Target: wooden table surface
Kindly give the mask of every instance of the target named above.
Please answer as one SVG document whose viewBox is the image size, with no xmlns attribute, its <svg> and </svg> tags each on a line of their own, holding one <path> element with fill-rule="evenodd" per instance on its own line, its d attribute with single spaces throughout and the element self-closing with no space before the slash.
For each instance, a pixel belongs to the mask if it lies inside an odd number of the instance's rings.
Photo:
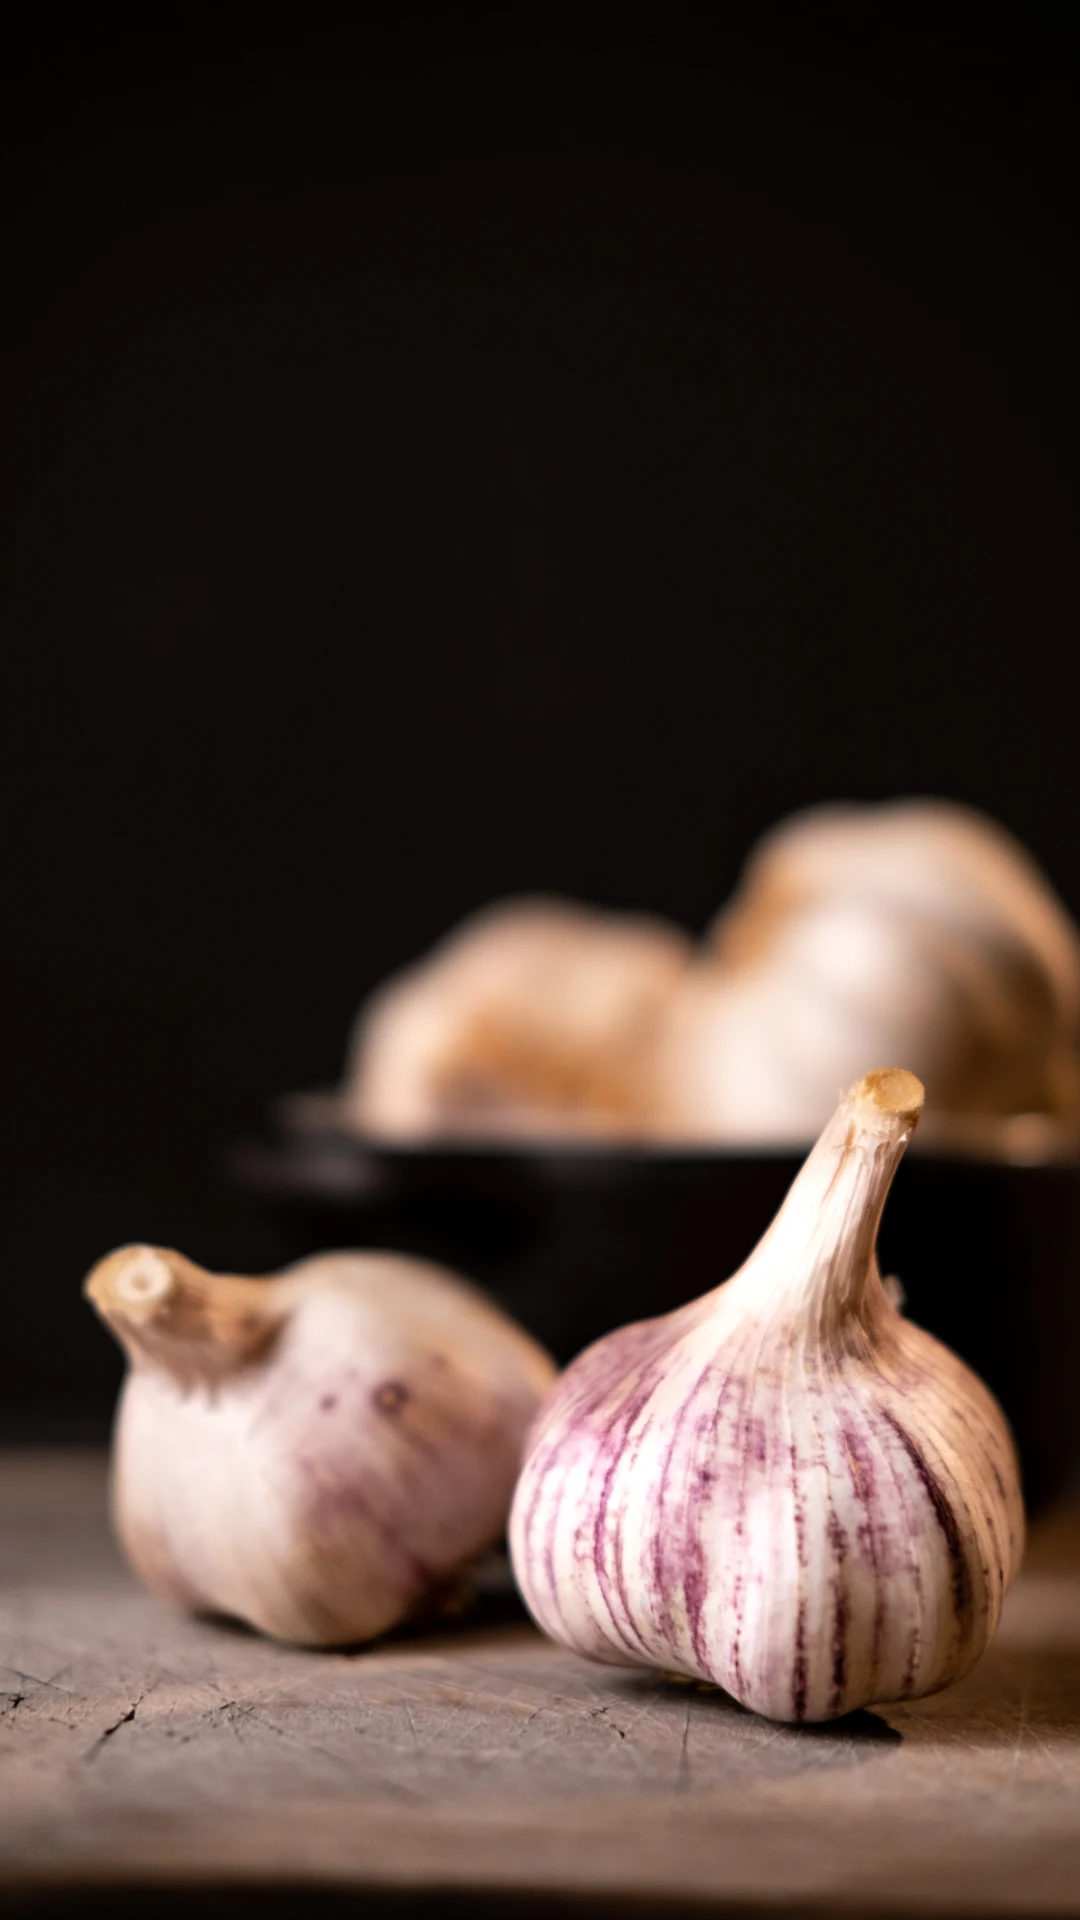
<svg viewBox="0 0 1080 1920">
<path fill-rule="evenodd" d="M 307 1652 L 270 1643 L 237 1628 L 189 1620 L 141 1591 L 124 1570 L 107 1534 L 101 1457 L 46 1452 L 0 1456 L 0 1885 L 10 1902 L 38 1913 L 97 1887 L 113 1912 L 123 1889 L 161 1888 L 166 1913 L 186 1887 L 206 1913 L 205 1889 L 250 1889 L 261 1913 L 270 1889 L 350 1893 L 349 1910 L 398 1912 L 439 1894 L 437 1911 L 488 1912 L 494 1895 L 563 1896 L 559 1912 L 622 1909 L 631 1894 L 651 1912 L 678 1912 L 681 1902 L 723 1913 L 1066 1914 L 1080 1913 L 1080 1512 L 1066 1511 L 1036 1529 L 997 1641 L 975 1673 L 947 1694 L 813 1730 L 788 1730 L 743 1712 L 718 1693 L 589 1665 L 543 1641 L 508 1594 L 491 1593 L 476 1619 L 347 1654 Z"/>
</svg>

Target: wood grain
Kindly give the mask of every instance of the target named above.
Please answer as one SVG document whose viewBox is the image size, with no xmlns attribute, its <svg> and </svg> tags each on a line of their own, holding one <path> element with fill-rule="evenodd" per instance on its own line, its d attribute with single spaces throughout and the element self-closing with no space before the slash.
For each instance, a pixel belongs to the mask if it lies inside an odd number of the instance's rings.
<svg viewBox="0 0 1080 1920">
<path fill-rule="evenodd" d="M 912 1706 L 858 1714 L 821 1731 L 788 1729 L 756 1719 L 718 1693 L 586 1664 L 543 1641 L 506 1593 L 490 1592 L 475 1618 L 352 1653 L 313 1653 L 269 1643 L 230 1625 L 189 1620 L 139 1590 L 121 1566 L 106 1532 L 103 1461 L 98 1456 L 9 1455 L 0 1466 L 0 1875 L 9 1896 L 88 1887 L 216 1885 L 459 1890 L 630 1896 L 668 1911 L 680 1899 L 727 1911 L 1064 1915 L 1080 1911 L 1080 1513 L 1064 1514 L 1037 1534 L 996 1643 L 974 1674 L 950 1692 Z"/>
</svg>

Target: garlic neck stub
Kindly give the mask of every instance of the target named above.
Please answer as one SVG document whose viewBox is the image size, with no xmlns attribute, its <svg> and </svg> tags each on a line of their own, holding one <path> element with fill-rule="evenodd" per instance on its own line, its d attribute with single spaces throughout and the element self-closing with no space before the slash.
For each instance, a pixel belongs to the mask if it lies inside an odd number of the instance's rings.
<svg viewBox="0 0 1080 1920">
<path fill-rule="evenodd" d="M 599 1662 L 652 1666 L 714 1682 L 755 1712 L 786 1721 L 821 1721 L 862 1706 L 932 1693 L 969 1670 L 989 1642 L 1023 1548 L 1023 1513 L 1013 1444 L 1003 1415 L 987 1389 L 957 1357 L 898 1313 L 878 1271 L 874 1242 L 887 1191 L 922 1107 L 923 1089 L 912 1074 L 890 1070 L 867 1075 L 841 1102 L 753 1255 L 732 1279 L 689 1307 L 615 1332 L 588 1349 L 562 1376 L 534 1427 L 514 1501 L 510 1536 L 515 1575 L 535 1619 L 554 1639 Z"/>
<path fill-rule="evenodd" d="M 85 1289 L 131 1361 L 118 1413 L 113 1458 L 113 1509 L 117 1532 L 136 1571 L 151 1588 L 194 1610 L 231 1614 L 276 1637 L 308 1644 L 348 1644 L 373 1638 L 453 1586 L 463 1565 L 501 1537 L 529 1422 L 555 1376 L 552 1362 L 522 1330 L 464 1282 L 434 1266 L 390 1254 L 316 1256 L 269 1280 L 210 1274 L 171 1249 L 129 1246 L 109 1256 L 89 1276 Z"/>
</svg>

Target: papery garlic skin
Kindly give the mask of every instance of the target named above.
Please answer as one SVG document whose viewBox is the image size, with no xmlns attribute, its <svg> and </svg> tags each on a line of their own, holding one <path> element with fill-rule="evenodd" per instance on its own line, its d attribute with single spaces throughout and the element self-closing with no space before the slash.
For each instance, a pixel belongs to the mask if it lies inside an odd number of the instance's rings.
<svg viewBox="0 0 1080 1920">
<path fill-rule="evenodd" d="M 420 962 L 384 985 L 362 1009 L 351 1038 L 342 1096 L 344 1116 L 369 1133 L 406 1140 L 452 1137 L 623 1135 L 643 1132 L 652 1042 L 673 990 L 690 961 L 691 942 L 680 929 L 652 916 L 603 912 L 563 900 L 522 898 L 499 903 L 467 920 Z"/>
<path fill-rule="evenodd" d="M 1051 1001 L 1062 1024 L 1072 1032 L 1080 1026 L 1080 934 L 1044 873 L 1014 834 L 979 810 L 952 801 L 908 799 L 867 806 L 833 803 L 804 810 L 779 823 L 760 840 L 744 876 L 746 899 L 771 911 L 782 898 L 847 897 L 905 908 L 988 944 L 1003 958 L 1025 956 L 1045 982 L 1038 995 Z M 725 946 L 733 935 L 728 910 L 722 911 L 709 934 L 714 943 Z"/>
<path fill-rule="evenodd" d="M 772 1226 L 738 1274 L 704 1298 L 667 1316 L 625 1328 L 592 1345 L 562 1376 L 533 1428 L 510 1519 L 514 1571 L 528 1607 L 550 1637 L 596 1661 L 659 1668 L 713 1682 L 762 1715 L 790 1722 L 829 1720 L 861 1706 L 930 1694 L 968 1671 L 988 1644 L 1023 1549 L 1023 1512 L 1013 1440 L 997 1403 L 968 1367 L 897 1311 L 878 1274 L 874 1239 L 888 1187 L 922 1105 L 922 1087 L 912 1074 L 891 1071 L 868 1075 L 842 1102 L 797 1178 Z"/>
<path fill-rule="evenodd" d="M 906 801 L 866 807 L 836 805 L 810 809 L 775 827 L 752 853 L 736 893 L 711 928 L 706 945 L 672 1000 L 657 1049 L 652 1107 L 655 1132 L 668 1138 L 790 1144 L 813 1140 L 831 1109 L 837 1088 L 855 1077 L 868 1057 L 905 1057 L 926 1083 L 932 1104 L 930 1132 L 944 1140 L 974 1118 L 1000 1122 L 1018 1114 L 1041 1114 L 1073 1129 L 1080 1123 L 1080 934 L 1035 863 L 1007 830 L 971 809 L 944 802 Z"/>
<path fill-rule="evenodd" d="M 113 1454 L 113 1510 L 116 1529 L 134 1569 L 151 1588 L 189 1608 L 233 1615 L 280 1639 L 314 1645 L 352 1644 L 382 1633 L 438 1595 L 468 1560 L 501 1537 L 527 1428 L 556 1370 L 532 1338 L 464 1282 L 434 1266 L 390 1254 L 328 1254 L 300 1263 L 274 1279 L 210 1275 L 174 1251 L 134 1245 L 107 1256 L 89 1275 L 85 1290 L 128 1353 L 130 1365 L 118 1413 Z"/>
</svg>

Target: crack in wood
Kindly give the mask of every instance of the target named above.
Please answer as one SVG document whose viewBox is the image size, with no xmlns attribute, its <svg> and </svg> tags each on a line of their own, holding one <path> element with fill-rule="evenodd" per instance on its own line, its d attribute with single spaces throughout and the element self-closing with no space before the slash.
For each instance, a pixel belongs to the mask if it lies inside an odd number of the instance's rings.
<svg viewBox="0 0 1080 1920">
<path fill-rule="evenodd" d="M 32 1685 L 46 1688 L 70 1695 L 71 1689 L 58 1686 L 55 1680 L 49 1680 L 20 1670 L 12 1666 L 0 1662 L 0 1672 L 12 1674 L 18 1680 L 31 1683 Z M 67 1667 L 63 1667 L 58 1671 L 66 1671 Z"/>
<path fill-rule="evenodd" d="M 606 1724 L 617 1734 L 619 1738 L 625 1740 L 627 1736 L 623 1729 L 613 1720 L 609 1719 Z M 607 1705 L 591 1710 L 589 1718 L 596 1719 L 609 1714 L 609 1709 Z"/>
<path fill-rule="evenodd" d="M 408 1723 L 414 1747 L 418 1753 L 422 1750 L 411 1708 L 408 1698 L 402 1693 L 400 1697 Z"/>
<path fill-rule="evenodd" d="M 121 1727 L 134 1721 L 137 1709 L 145 1697 L 145 1693 L 140 1695 L 128 1710 L 102 1732 L 82 1757 L 84 1762 L 89 1763 L 95 1758 L 105 1744 Z"/>
</svg>

